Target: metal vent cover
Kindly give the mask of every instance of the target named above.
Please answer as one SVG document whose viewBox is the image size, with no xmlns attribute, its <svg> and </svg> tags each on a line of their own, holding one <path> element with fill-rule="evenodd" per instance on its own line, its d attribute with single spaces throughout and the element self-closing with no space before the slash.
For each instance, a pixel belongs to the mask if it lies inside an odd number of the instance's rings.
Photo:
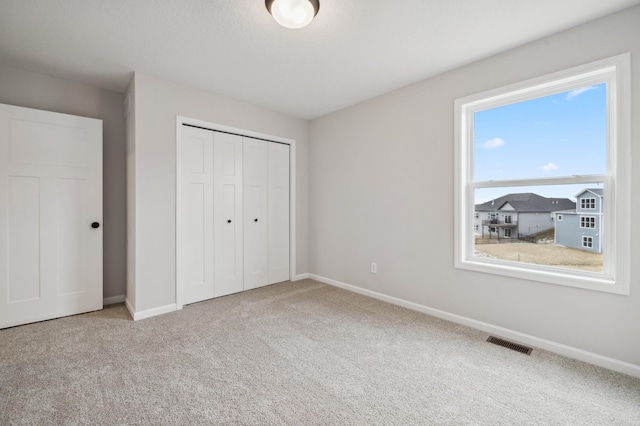
<svg viewBox="0 0 640 426">
<path fill-rule="evenodd" d="M 486 341 L 490 343 L 494 344 L 528 355 L 530 355 L 532 351 L 532 348 L 519 344 L 515 343 L 499 338 L 490 335 Z"/>
</svg>

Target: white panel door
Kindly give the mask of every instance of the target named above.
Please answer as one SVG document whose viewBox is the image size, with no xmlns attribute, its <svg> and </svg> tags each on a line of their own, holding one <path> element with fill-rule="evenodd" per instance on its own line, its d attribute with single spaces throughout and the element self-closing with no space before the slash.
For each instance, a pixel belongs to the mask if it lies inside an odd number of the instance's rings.
<svg viewBox="0 0 640 426">
<path fill-rule="evenodd" d="M 0 328 L 6 327 L 102 309 L 102 121 L 98 120 L 0 104 Z"/>
<path fill-rule="evenodd" d="M 179 205 L 178 244 L 177 253 L 178 257 L 177 268 L 178 288 L 181 293 L 180 304 L 188 304 L 212 298 L 214 297 L 214 259 L 213 192 L 213 145 L 214 135 L 213 131 L 183 125 L 179 156 Z"/>
<path fill-rule="evenodd" d="M 245 137 L 244 142 L 244 269 L 244 290 L 252 289 L 267 285 L 269 280 L 268 261 L 268 179 L 267 168 L 268 164 L 267 151 L 268 142 Z"/>
<path fill-rule="evenodd" d="M 219 132 L 214 132 L 214 232 L 215 236 L 214 259 L 215 280 L 214 289 L 214 296 L 217 297 L 242 291 L 243 287 L 243 187 L 242 179 L 243 175 L 243 137 Z"/>
<path fill-rule="evenodd" d="M 269 284 L 290 280 L 289 255 L 290 222 L 289 167 L 289 145 L 277 143 L 268 143 L 268 208 L 269 222 L 268 231 L 269 245 L 268 249 L 269 257 Z"/>
</svg>

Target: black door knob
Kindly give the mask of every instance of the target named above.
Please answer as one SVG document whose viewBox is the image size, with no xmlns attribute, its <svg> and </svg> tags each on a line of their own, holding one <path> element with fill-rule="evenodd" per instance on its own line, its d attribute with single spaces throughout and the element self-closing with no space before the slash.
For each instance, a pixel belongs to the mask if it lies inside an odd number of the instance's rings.
<svg viewBox="0 0 640 426">
<path fill-rule="evenodd" d="M 231 220 L 227 220 L 227 223 L 231 223 L 232 221 Z"/>
<path fill-rule="evenodd" d="M 258 221 L 257 217 L 255 220 L 254 218 L 254 222 L 258 222 Z"/>
<path fill-rule="evenodd" d="M 100 226 L 101 225 L 97 222 L 93 222 L 91 225 L 92 228 L 95 229 L 99 228 Z"/>
</svg>

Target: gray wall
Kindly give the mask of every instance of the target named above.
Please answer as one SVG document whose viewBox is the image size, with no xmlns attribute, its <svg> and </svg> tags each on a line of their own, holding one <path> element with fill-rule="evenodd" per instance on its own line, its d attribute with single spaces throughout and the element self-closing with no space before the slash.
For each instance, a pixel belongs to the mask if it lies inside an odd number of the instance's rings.
<svg viewBox="0 0 640 426">
<path fill-rule="evenodd" d="M 570 247 L 593 252 L 600 252 L 601 248 L 600 241 L 601 229 L 601 221 L 599 215 L 590 215 L 572 214 L 563 213 L 563 220 L 556 223 L 555 232 L 555 244 L 563 246 Z M 596 228 L 580 228 L 580 220 L 581 216 L 592 216 L 596 217 Z M 593 238 L 593 247 L 590 249 L 582 246 L 582 240 L 583 236 L 589 236 Z"/>
<path fill-rule="evenodd" d="M 635 7 L 443 74 L 311 121 L 309 160 L 309 253 L 311 273 L 380 293 L 630 363 L 640 366 L 640 262 L 633 262 L 631 273 L 631 296 L 623 296 L 462 270 L 454 269 L 454 99 L 626 52 L 632 52 L 632 101 L 636 109 L 640 104 L 640 8 Z M 632 258 L 640 256 L 640 228 L 637 221 L 631 221 Z M 640 120 L 633 120 L 632 162 L 640 165 L 640 151 L 637 140 L 640 130 Z M 632 171 L 632 190 L 640 185 L 640 167 Z M 632 211 L 640 211 L 640 196 L 631 201 Z M 370 262 L 378 262 L 378 274 L 370 274 Z"/>
<path fill-rule="evenodd" d="M 103 120 L 103 184 L 104 238 L 103 242 L 104 258 L 104 297 L 120 296 L 125 294 L 125 229 L 126 225 L 125 204 L 125 136 L 122 105 L 123 95 L 119 93 L 108 91 L 61 79 L 44 75 L 20 70 L 0 64 L 0 103 L 94 118 Z"/>
<path fill-rule="evenodd" d="M 175 230 L 176 138 L 176 116 L 179 115 L 224 125 L 296 140 L 296 238 L 296 274 L 308 272 L 307 189 L 308 121 L 195 89 L 136 73 L 135 78 L 135 129 L 128 134 L 135 139 L 135 150 L 127 155 L 134 158 L 134 165 L 129 166 L 135 180 L 134 195 L 135 222 L 130 224 L 129 237 L 136 253 L 129 253 L 130 260 L 135 262 L 134 276 L 129 278 L 127 297 L 131 303 L 131 293 L 135 292 L 135 303 L 133 307 L 136 312 L 165 307 L 176 302 L 175 258 L 176 254 Z"/>
<path fill-rule="evenodd" d="M 551 219 L 551 213 L 544 213 L 524 212 L 518 214 L 518 228 L 516 232 L 526 235 L 536 234 L 554 228 L 554 223 Z"/>
<path fill-rule="evenodd" d="M 555 244 L 567 247 L 577 248 L 581 247 L 580 235 L 579 228 L 579 216 L 575 214 L 562 213 L 562 221 L 556 221 L 555 226 Z"/>
<path fill-rule="evenodd" d="M 586 215 L 598 213 L 604 211 L 604 199 L 589 192 L 586 192 L 576 199 L 576 212 L 582 213 Z M 591 199 L 591 198 L 595 199 L 595 208 L 591 209 L 581 208 L 581 200 L 586 199 Z"/>
</svg>

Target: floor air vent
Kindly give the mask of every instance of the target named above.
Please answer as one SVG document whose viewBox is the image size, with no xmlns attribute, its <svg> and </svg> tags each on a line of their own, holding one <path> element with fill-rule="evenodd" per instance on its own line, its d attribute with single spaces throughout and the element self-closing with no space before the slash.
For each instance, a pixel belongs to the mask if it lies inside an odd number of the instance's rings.
<svg viewBox="0 0 640 426">
<path fill-rule="evenodd" d="M 529 355 L 532 351 L 532 348 L 522 345 L 511 342 L 492 336 L 490 336 L 486 341 L 509 349 Z"/>
</svg>

